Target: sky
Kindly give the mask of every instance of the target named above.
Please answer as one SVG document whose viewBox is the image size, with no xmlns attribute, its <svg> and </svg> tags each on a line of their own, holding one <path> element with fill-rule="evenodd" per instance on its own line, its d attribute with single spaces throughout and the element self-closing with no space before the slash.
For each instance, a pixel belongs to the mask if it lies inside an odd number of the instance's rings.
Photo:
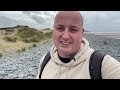
<svg viewBox="0 0 120 90">
<path fill-rule="evenodd" d="M 53 29 L 53 24 L 54 18 L 58 11 L 0 11 L 0 28 L 6 27 L 10 27 L 18 25 L 26 25 L 33 28 L 42 29 L 49 28 Z M 120 32 L 120 11 L 80 11 L 81 15 L 82 14 L 84 22 L 84 26 L 85 30 L 93 32 Z"/>
</svg>

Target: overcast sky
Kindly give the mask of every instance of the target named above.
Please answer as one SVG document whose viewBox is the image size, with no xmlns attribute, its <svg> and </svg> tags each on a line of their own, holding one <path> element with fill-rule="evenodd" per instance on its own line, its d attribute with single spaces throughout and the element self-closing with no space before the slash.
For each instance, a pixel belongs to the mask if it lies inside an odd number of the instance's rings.
<svg viewBox="0 0 120 90">
<path fill-rule="evenodd" d="M 52 29 L 53 25 L 54 18 L 57 12 L 58 11 L 0 11 L 0 27 L 9 27 L 19 25 L 27 25 L 31 27 L 39 29 L 50 28 Z M 119 31 L 120 33 L 120 11 L 80 11 L 83 17 L 84 21 L 84 27 L 86 30 L 95 32 L 96 31 L 104 32 L 105 31 L 107 32 L 111 31 L 115 32 L 113 31 Z"/>
</svg>

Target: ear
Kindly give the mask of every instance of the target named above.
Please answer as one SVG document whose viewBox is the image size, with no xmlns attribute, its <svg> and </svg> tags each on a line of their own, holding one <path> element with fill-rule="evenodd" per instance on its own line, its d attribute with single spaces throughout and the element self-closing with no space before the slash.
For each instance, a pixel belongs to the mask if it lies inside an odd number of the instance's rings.
<svg viewBox="0 0 120 90">
<path fill-rule="evenodd" d="M 82 26 L 82 34 L 84 34 L 84 28 Z"/>
</svg>

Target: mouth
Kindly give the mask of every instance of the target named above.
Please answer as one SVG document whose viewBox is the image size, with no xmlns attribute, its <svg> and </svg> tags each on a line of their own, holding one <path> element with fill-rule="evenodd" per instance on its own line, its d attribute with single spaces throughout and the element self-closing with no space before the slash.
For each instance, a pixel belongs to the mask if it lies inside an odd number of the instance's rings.
<svg viewBox="0 0 120 90">
<path fill-rule="evenodd" d="M 73 42 L 67 42 L 61 41 L 59 42 L 63 45 L 67 45 L 66 46 L 71 44 Z"/>
</svg>

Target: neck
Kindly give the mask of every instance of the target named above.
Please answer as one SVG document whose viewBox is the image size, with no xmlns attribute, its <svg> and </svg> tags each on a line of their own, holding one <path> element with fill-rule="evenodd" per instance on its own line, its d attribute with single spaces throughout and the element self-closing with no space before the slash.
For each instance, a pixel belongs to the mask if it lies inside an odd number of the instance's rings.
<svg viewBox="0 0 120 90">
<path fill-rule="evenodd" d="M 66 58 L 73 59 L 77 53 L 78 52 L 66 54 L 58 52 L 58 55 L 62 58 Z"/>
<path fill-rule="evenodd" d="M 58 51 L 58 55 L 63 58 L 69 58 L 69 54 L 63 53 L 62 53 Z"/>
<path fill-rule="evenodd" d="M 72 60 L 69 58 L 64 58 L 60 56 L 59 57 L 59 53 L 58 55 L 60 60 L 65 63 L 68 63 Z"/>
</svg>

